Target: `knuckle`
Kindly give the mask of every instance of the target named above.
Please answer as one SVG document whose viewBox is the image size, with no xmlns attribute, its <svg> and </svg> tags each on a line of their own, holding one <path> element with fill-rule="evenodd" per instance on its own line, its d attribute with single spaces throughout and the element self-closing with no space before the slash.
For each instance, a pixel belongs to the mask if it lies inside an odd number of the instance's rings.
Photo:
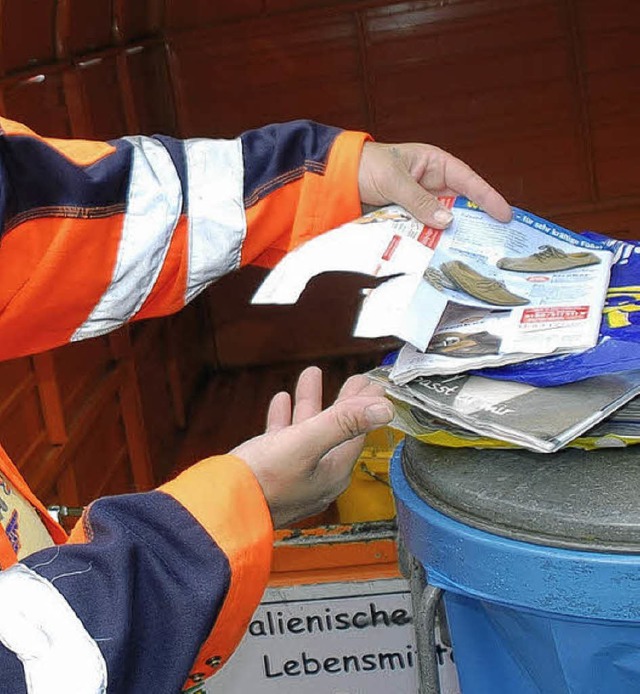
<svg viewBox="0 0 640 694">
<path fill-rule="evenodd" d="M 338 425 L 346 440 L 354 438 L 363 432 L 365 428 L 362 413 L 337 405 L 336 410 L 336 418 Z"/>
<path fill-rule="evenodd" d="M 427 214 L 431 214 L 435 212 L 439 207 L 439 202 L 435 197 L 428 195 L 423 195 L 418 204 L 420 208 L 423 212 Z"/>
</svg>

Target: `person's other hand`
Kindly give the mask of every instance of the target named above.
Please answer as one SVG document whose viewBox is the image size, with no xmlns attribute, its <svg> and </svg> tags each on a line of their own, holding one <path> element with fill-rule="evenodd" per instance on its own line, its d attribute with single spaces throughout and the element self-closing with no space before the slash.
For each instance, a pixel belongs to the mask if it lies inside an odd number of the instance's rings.
<svg viewBox="0 0 640 694">
<path fill-rule="evenodd" d="M 465 163 L 443 150 L 431 145 L 414 143 L 396 144 L 385 144 L 368 142 L 364 145 L 359 170 L 359 188 L 362 203 L 372 205 L 399 204 L 428 226 L 445 228 L 452 220 L 451 212 L 437 201 L 437 196 L 463 195 L 477 204 L 490 215 L 502 222 L 510 221 L 512 214 L 511 208 L 503 197 Z"/>
<path fill-rule="evenodd" d="M 297 384 L 293 409 L 290 395 L 285 392 L 278 393 L 272 400 L 268 412 L 266 432 L 238 446 L 231 453 L 247 463 L 259 481 L 270 509 L 275 527 L 285 527 L 296 521 L 324 510 L 348 486 L 353 466 L 363 448 L 364 434 L 388 423 L 393 418 L 393 406 L 383 395 L 382 387 L 372 383 L 366 376 L 354 376 L 347 380 L 334 404 L 322 411 L 322 371 L 316 367 L 310 367 L 301 374 Z"/>
</svg>

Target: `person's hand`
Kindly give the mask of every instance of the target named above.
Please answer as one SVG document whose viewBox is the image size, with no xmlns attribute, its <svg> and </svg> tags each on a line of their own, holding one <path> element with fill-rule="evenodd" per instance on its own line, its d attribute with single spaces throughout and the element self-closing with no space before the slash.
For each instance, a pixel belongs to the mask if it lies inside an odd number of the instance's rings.
<svg viewBox="0 0 640 694">
<path fill-rule="evenodd" d="M 437 201 L 437 196 L 463 195 L 471 200 L 499 221 L 508 222 L 512 215 L 511 208 L 504 198 L 466 164 L 452 155 L 434 146 L 416 143 L 386 144 L 368 142 L 364 144 L 359 171 L 359 188 L 362 203 L 372 205 L 399 204 L 428 226 L 444 229 L 452 220 L 452 213 Z"/>
<path fill-rule="evenodd" d="M 353 376 L 344 384 L 336 401 L 331 407 L 322 411 L 322 371 L 316 367 L 310 367 L 301 374 L 297 384 L 293 409 L 290 395 L 285 392 L 278 393 L 272 400 L 269 409 L 265 434 L 252 439 L 235 448 L 231 453 L 244 460 L 252 470 L 261 486 L 270 509 L 275 527 L 285 527 L 291 523 L 324 510 L 348 486 L 352 469 L 363 447 L 364 434 L 388 423 L 393 418 L 393 406 L 383 396 L 381 387 L 373 383 L 365 376 Z"/>
</svg>

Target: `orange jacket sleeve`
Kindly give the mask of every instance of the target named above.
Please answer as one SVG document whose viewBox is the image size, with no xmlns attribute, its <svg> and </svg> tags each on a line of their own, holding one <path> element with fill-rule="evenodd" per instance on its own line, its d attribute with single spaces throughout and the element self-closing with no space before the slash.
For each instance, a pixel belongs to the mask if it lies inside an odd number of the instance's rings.
<svg viewBox="0 0 640 694">
<path fill-rule="evenodd" d="M 165 137 L 130 137 L 107 143 L 45 139 L 18 124 L 0 118 L 0 360 L 106 333 L 127 321 L 176 311 L 217 278 L 247 263 L 272 264 L 291 248 L 360 214 L 357 177 L 360 149 L 367 136 L 302 121 L 249 131 L 235 140 L 176 140 Z M 33 686 L 90 691 L 138 692 L 151 688 L 169 692 L 192 690 L 227 662 L 262 595 L 269 574 L 272 537 L 271 517 L 258 483 L 246 465 L 232 455 L 204 460 L 155 492 L 102 499 L 91 504 L 68 544 L 57 526 L 48 528 L 57 543 L 0 572 L 0 594 L 10 606 L 0 624 L 0 689 L 23 692 L 26 678 Z M 26 489 L 19 488 L 44 516 L 43 509 Z M 47 648 L 35 653 L 35 645 L 46 642 Z"/>
<path fill-rule="evenodd" d="M 231 455 L 203 460 L 157 491 L 99 499 L 89 506 L 67 544 L 58 529 L 53 535 L 60 544 L 40 550 L 0 571 L 0 598 L 5 606 L 0 624 L 0 690 L 17 694 L 28 691 L 118 692 L 134 694 L 145 691 L 172 693 L 200 689 L 200 682 L 220 670 L 239 642 L 263 592 L 269 574 L 273 534 L 270 513 L 257 480 L 245 463 Z M 11 477 L 12 485 L 31 496 L 17 483 L 17 473 Z M 2 460 L 3 476 L 12 466 L 7 460 Z"/>
<path fill-rule="evenodd" d="M 360 153 L 366 134 L 339 130 L 304 120 L 247 131 L 235 140 L 190 139 L 178 140 L 166 137 L 126 137 L 109 143 L 42 138 L 20 124 L 0 118 L 0 206 L 3 222 L 0 240 L 0 360 L 41 351 L 69 342 L 103 334 L 128 321 L 175 312 L 220 276 L 251 262 L 270 266 L 292 248 L 314 236 L 358 216 L 360 210 L 357 175 Z"/>
</svg>

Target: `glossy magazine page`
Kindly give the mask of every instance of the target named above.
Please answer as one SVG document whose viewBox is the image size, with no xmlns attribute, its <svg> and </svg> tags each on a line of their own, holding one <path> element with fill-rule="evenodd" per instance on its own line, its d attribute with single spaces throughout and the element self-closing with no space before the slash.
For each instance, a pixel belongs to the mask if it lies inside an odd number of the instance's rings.
<svg viewBox="0 0 640 694">
<path fill-rule="evenodd" d="M 530 213 L 514 208 L 513 220 L 507 224 L 496 221 L 464 197 L 441 199 L 453 212 L 453 223 L 445 230 L 427 228 L 399 206 L 386 206 L 311 240 L 288 254 L 271 272 L 253 297 L 253 303 L 295 303 L 312 277 L 327 271 L 349 271 L 387 280 L 367 290 L 352 334 L 359 337 L 396 336 L 423 353 L 422 373 L 457 373 L 488 364 L 503 364 L 542 355 L 586 350 L 596 343 L 613 254 L 601 241 L 586 239 Z"/>
<path fill-rule="evenodd" d="M 419 425 L 421 416 L 437 418 L 480 435 L 508 442 L 534 451 L 550 453 L 560 449 L 593 427 L 640 393 L 640 371 L 632 371 L 619 374 L 596 377 L 552 388 L 540 388 L 515 382 L 499 381 L 466 374 L 420 377 L 403 386 L 396 385 L 389 378 L 390 367 L 383 367 L 369 372 L 370 378 L 381 383 L 392 397 L 410 405 L 409 412 Z M 414 435 L 416 430 L 397 416 L 393 426 Z"/>
</svg>

